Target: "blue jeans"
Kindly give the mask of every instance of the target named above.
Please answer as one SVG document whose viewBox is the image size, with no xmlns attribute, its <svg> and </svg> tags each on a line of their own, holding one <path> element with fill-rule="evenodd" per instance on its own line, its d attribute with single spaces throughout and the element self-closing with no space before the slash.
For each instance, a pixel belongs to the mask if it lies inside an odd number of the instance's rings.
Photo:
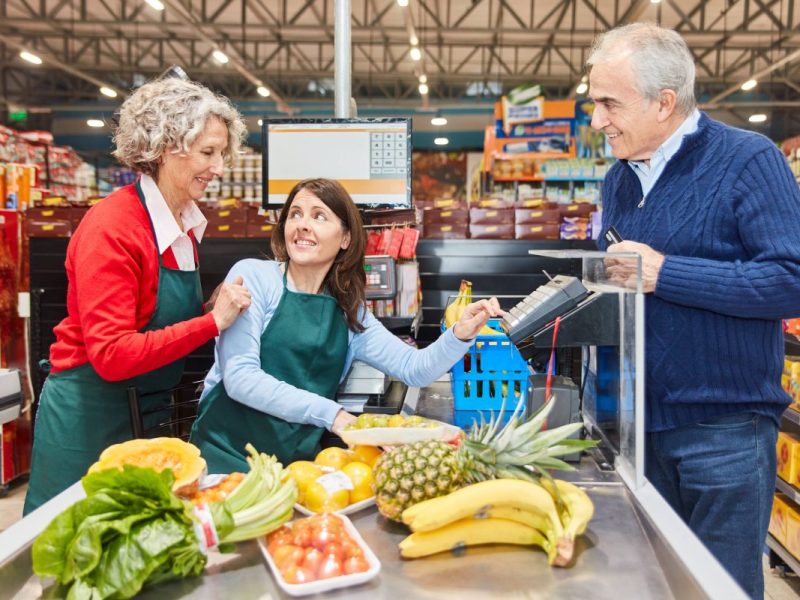
<svg viewBox="0 0 800 600">
<path fill-rule="evenodd" d="M 646 435 L 645 472 L 648 479 L 751 598 L 763 599 L 763 586 L 762 555 L 775 488 L 777 427 L 771 419 L 751 413 L 741 413 L 661 432 L 651 432 Z"/>
</svg>

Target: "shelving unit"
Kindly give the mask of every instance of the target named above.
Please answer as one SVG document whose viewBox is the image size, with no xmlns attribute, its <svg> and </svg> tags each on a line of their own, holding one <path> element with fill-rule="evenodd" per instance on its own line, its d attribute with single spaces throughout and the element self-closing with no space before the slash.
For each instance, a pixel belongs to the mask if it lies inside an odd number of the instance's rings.
<svg viewBox="0 0 800 600">
<path fill-rule="evenodd" d="M 800 562 L 791 554 L 788 551 L 783 545 L 770 534 L 767 535 L 766 543 L 770 550 L 789 568 L 796 574 L 800 573 Z M 770 567 L 773 568 L 779 566 L 772 555 L 770 557 Z"/>
</svg>

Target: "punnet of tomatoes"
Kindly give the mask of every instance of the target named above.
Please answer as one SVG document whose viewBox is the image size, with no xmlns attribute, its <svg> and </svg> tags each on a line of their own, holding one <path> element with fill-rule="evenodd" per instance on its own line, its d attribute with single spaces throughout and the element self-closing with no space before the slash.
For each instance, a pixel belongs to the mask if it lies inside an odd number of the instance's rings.
<svg viewBox="0 0 800 600">
<path fill-rule="evenodd" d="M 309 517 L 296 520 L 267 535 L 267 549 L 282 578 L 288 584 L 302 584 L 365 572 L 370 569 L 370 564 L 363 548 L 348 532 L 345 524 L 340 516 L 330 513 L 323 513 Z"/>
</svg>

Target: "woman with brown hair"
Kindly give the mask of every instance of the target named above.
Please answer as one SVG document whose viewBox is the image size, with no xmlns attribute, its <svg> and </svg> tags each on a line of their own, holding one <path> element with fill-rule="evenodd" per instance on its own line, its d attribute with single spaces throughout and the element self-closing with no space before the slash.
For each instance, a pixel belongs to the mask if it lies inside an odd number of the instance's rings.
<svg viewBox="0 0 800 600">
<path fill-rule="evenodd" d="M 364 234 L 361 217 L 350 196 L 336 180 L 312 179 L 299 182 L 288 195 L 272 238 L 275 260 L 246 259 L 234 265 L 226 280 L 243 277 L 252 295 L 251 307 L 217 339 L 215 362 L 207 377 L 198 415 L 190 439 L 199 446 L 212 473 L 247 471 L 244 446 L 249 442 L 261 451 L 275 455 L 284 464 L 303 459 L 313 459 L 325 428 L 338 435 L 355 418 L 333 400 L 338 386 L 353 360 L 359 359 L 412 386 L 426 386 L 447 371 L 466 352 L 489 317 L 503 314 L 495 298 L 469 304 L 460 320 L 423 351 L 412 348 L 387 331 L 365 307 Z"/>
</svg>

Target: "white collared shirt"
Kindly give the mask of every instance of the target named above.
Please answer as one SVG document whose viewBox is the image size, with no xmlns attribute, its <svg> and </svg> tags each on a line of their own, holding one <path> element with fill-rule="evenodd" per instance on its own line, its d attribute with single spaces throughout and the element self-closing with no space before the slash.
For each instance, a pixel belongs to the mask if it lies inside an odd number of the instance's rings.
<svg viewBox="0 0 800 600">
<path fill-rule="evenodd" d="M 192 230 L 195 240 L 200 243 L 207 225 L 207 220 L 194 202 L 190 201 L 181 212 L 181 218 L 183 225 L 183 231 L 179 227 L 172 214 L 163 195 L 152 177 L 143 174 L 140 179 L 140 183 L 147 208 L 153 223 L 159 254 L 163 254 L 168 248 L 172 248 L 177 264 L 180 270 L 188 271 L 196 269 L 195 261 L 194 246 L 187 232 Z"/>
<path fill-rule="evenodd" d="M 683 122 L 678 128 L 652 155 L 648 165 L 643 161 L 627 161 L 641 182 L 643 198 L 647 196 L 664 170 L 668 161 L 673 157 L 680 147 L 684 136 L 693 133 L 697 130 L 701 112 L 696 108 Z"/>
</svg>

